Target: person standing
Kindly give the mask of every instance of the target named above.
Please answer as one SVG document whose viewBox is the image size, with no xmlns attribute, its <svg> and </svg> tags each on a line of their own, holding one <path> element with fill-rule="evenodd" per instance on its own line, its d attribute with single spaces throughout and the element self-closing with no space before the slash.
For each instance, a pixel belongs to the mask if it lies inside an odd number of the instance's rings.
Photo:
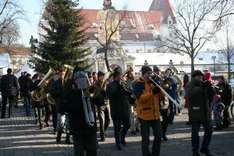
<svg viewBox="0 0 234 156">
<path fill-rule="evenodd" d="M 89 103 L 90 105 L 88 94 L 89 96 L 88 90 L 89 84 L 90 86 L 88 78 L 85 74 L 86 73 L 82 72 L 80 68 L 75 68 L 74 71 L 72 79 L 67 82 L 66 86 L 65 95 L 64 100 L 65 98 L 65 105 L 66 105 L 65 109 L 68 114 L 70 127 L 70 130 L 73 140 L 74 156 L 84 156 L 84 153 L 86 153 L 86 156 L 96 156 L 97 154 L 97 149 L 96 128 L 96 124 L 87 122 L 88 121 L 86 117 L 92 117 L 85 113 L 84 105 L 88 108 Z M 94 110 L 91 105 L 91 109 L 89 110 L 90 114 L 94 114 Z M 83 74 L 83 78 L 81 77 Z M 86 101 L 85 103 L 83 102 Z"/>
<path fill-rule="evenodd" d="M 107 96 L 109 97 L 110 103 L 111 116 L 113 121 L 114 126 L 114 130 L 115 140 L 116 146 L 118 150 L 122 150 L 121 145 L 126 145 L 125 137 L 129 128 L 130 128 L 130 105 L 128 100 L 129 96 L 129 93 L 125 90 L 121 84 L 122 74 L 120 67 L 116 67 L 113 72 L 113 81 L 108 84 L 107 89 Z"/>
<path fill-rule="evenodd" d="M 66 74 L 64 70 L 62 68 L 57 75 L 59 76 L 57 80 L 53 81 L 49 89 L 49 92 L 54 99 L 56 104 L 57 119 L 56 124 L 57 124 L 56 129 L 57 133 L 56 142 L 59 143 L 61 142 L 61 138 L 63 131 L 65 127 L 66 119 L 64 108 L 64 104 L 63 103 L 64 98 L 65 80 L 65 74 Z M 66 133 L 66 143 L 69 143 L 70 138 L 69 133 Z"/>
<path fill-rule="evenodd" d="M 204 154 L 207 156 L 212 156 L 212 155 L 209 150 L 209 146 L 211 141 L 212 133 L 211 112 L 211 104 L 213 97 L 214 93 L 212 88 L 209 82 L 207 81 L 203 81 L 203 74 L 201 71 L 197 70 L 192 73 L 192 78 L 190 84 L 189 82 L 188 91 L 189 111 L 189 121 L 191 122 L 192 128 L 192 146 L 193 156 L 200 156 L 200 153 L 200 152 Z M 199 133 L 201 124 L 203 126 L 204 130 L 204 136 L 201 148 L 199 146 Z"/>
<path fill-rule="evenodd" d="M 164 87 L 167 93 L 176 101 L 178 101 L 177 86 L 177 81 L 173 77 L 173 73 L 172 69 L 168 68 L 169 69 L 166 69 L 165 73 L 164 84 L 167 84 L 168 86 L 169 87 Z M 170 99 L 169 101 L 169 123 L 172 124 L 173 124 L 175 113 L 176 115 L 177 110 L 181 110 L 180 109 L 178 105 L 177 107 Z M 177 112 L 180 113 L 179 111 Z"/>
<path fill-rule="evenodd" d="M 134 83 L 133 88 L 134 94 L 136 95 L 137 99 L 136 105 L 137 115 L 140 121 L 141 126 L 142 148 L 142 152 L 143 156 L 159 156 L 160 154 L 161 138 L 160 115 L 160 101 L 163 96 L 163 95 L 159 88 L 154 85 L 151 81 L 150 78 L 150 74 L 152 73 L 152 69 L 148 66 L 146 65 L 141 68 L 142 76 L 142 77 Z M 154 139 L 152 147 L 152 151 L 150 152 L 149 148 L 150 142 L 150 128 L 152 128 L 153 132 Z"/>
<path fill-rule="evenodd" d="M 218 80 L 218 85 L 221 97 L 221 99 L 222 103 L 226 106 L 225 107 L 223 114 L 223 128 L 228 128 L 230 126 L 231 122 L 230 115 L 228 109 L 231 103 L 232 97 L 232 89 L 230 85 L 229 85 L 227 81 L 224 77 L 225 76 L 221 76 Z"/>
<path fill-rule="evenodd" d="M 7 74 L 2 76 L 1 81 L 1 87 L 0 87 L 2 94 L 2 103 L 1 118 L 5 118 L 6 109 L 7 103 L 9 103 L 8 112 L 8 116 L 10 119 L 12 112 L 12 106 L 16 103 L 16 99 L 19 94 L 19 85 L 17 79 L 12 73 L 12 69 L 8 67 Z"/>
<path fill-rule="evenodd" d="M 31 116 L 31 106 L 32 108 L 31 101 L 31 92 L 33 88 L 33 82 L 31 78 L 31 74 L 27 73 L 29 74 L 26 74 L 24 82 L 21 86 L 23 88 L 19 89 L 21 90 L 21 95 L 23 98 L 24 103 L 25 111 L 26 116 Z"/>
<path fill-rule="evenodd" d="M 97 75 L 98 75 L 97 80 L 96 80 L 94 85 L 93 86 L 94 90 L 93 99 L 94 105 L 96 106 L 97 110 L 98 118 L 100 125 L 99 124 L 100 130 L 100 135 L 101 141 L 105 141 L 105 131 L 108 127 L 110 123 L 109 109 L 107 104 L 105 103 L 106 93 L 102 85 L 103 84 L 104 74 L 103 72 L 99 71 Z"/>
</svg>

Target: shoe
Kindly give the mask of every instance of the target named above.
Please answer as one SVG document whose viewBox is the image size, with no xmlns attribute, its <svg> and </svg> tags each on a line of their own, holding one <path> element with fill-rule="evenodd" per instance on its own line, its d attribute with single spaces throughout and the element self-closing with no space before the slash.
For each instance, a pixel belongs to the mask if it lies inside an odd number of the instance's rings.
<svg viewBox="0 0 234 156">
<path fill-rule="evenodd" d="M 60 132 L 58 132 L 57 135 L 56 139 L 56 143 L 60 143 L 61 141 L 61 137 L 62 133 Z"/>
<path fill-rule="evenodd" d="M 200 156 L 199 152 L 193 152 L 193 156 Z"/>
<path fill-rule="evenodd" d="M 213 156 L 210 152 L 209 150 L 202 149 L 199 151 L 207 156 Z"/>
<path fill-rule="evenodd" d="M 121 151 L 122 149 L 120 144 L 116 144 L 116 146 L 117 150 Z"/>
</svg>

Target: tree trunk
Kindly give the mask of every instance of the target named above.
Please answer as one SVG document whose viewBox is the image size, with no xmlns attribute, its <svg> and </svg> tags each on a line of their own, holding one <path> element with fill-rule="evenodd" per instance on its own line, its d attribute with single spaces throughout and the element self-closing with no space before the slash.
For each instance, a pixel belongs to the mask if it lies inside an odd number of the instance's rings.
<svg viewBox="0 0 234 156">
<path fill-rule="evenodd" d="M 231 61 L 229 56 L 227 62 L 228 60 L 228 82 L 230 82 L 231 76 Z"/>
<path fill-rule="evenodd" d="M 192 56 L 190 56 L 191 60 L 191 76 L 192 74 L 193 73 L 195 69 L 194 62 L 194 57 Z"/>
<path fill-rule="evenodd" d="M 108 51 L 108 48 L 105 48 L 104 55 L 105 62 L 108 73 L 110 71 L 110 67 L 108 59 L 108 53 L 107 55 Z"/>
</svg>

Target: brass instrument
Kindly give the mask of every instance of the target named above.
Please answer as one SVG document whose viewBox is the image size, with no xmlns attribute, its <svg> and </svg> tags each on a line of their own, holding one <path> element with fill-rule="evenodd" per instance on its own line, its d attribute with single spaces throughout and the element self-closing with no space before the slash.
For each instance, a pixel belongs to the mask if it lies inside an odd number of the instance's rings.
<svg viewBox="0 0 234 156">
<path fill-rule="evenodd" d="M 47 95 L 45 89 L 47 82 L 51 80 L 52 78 L 56 73 L 52 68 L 50 68 L 46 75 L 44 77 L 39 83 L 38 85 L 39 89 L 40 90 L 36 90 L 32 91 L 31 96 L 32 100 L 36 102 L 39 102 L 47 98 Z"/>
<path fill-rule="evenodd" d="M 56 75 L 56 71 L 54 69 L 50 68 L 46 75 L 44 77 L 40 82 L 38 85 L 38 86 L 40 89 L 41 90 L 36 90 L 32 91 L 31 96 L 32 94 L 32 100 L 38 102 L 39 102 L 46 99 L 48 103 L 54 105 L 56 103 L 54 99 L 51 95 L 50 93 L 47 93 L 46 88 L 48 82 L 51 81 L 52 78 Z M 73 67 L 68 65 L 64 65 L 65 71 L 65 81 L 70 78 L 71 78 L 72 73 L 74 68 Z"/>
<path fill-rule="evenodd" d="M 92 127 L 96 124 L 95 123 L 94 113 L 92 109 L 89 95 L 87 92 L 88 92 L 88 88 L 90 87 L 90 84 L 87 74 L 82 71 L 77 71 L 79 72 L 76 72 L 74 76 L 75 78 L 75 83 L 76 83 L 78 88 L 77 89 L 81 90 L 82 96 L 82 101 L 84 113 L 85 119 L 86 124 Z"/>
</svg>

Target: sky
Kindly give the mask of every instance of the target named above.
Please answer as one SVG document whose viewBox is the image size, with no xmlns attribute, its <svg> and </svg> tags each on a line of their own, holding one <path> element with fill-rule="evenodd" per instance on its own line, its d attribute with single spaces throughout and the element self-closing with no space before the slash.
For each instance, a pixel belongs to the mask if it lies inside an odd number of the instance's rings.
<svg viewBox="0 0 234 156">
<path fill-rule="evenodd" d="M 20 31 L 20 35 L 19 43 L 24 45 L 29 46 L 29 40 L 32 34 L 34 37 L 38 37 L 38 25 L 41 15 L 43 7 L 43 0 L 18 0 L 20 5 L 25 11 L 25 19 L 19 21 Z M 122 9 L 126 8 L 129 10 L 148 10 L 149 7 L 152 2 L 152 0 L 112 0 L 113 6 L 117 9 Z M 103 0 L 80 0 L 80 5 L 82 8 L 95 9 L 99 9 L 103 8 L 102 3 L 103 5 Z"/>
</svg>

